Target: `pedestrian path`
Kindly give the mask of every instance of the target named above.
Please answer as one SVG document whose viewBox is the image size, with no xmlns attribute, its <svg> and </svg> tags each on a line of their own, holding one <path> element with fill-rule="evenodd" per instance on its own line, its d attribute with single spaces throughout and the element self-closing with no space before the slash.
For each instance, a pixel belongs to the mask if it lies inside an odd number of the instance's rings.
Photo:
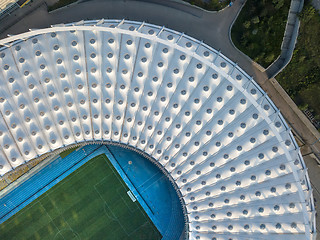
<svg viewBox="0 0 320 240">
<path fill-rule="evenodd" d="M 283 39 L 281 47 L 281 51 L 280 55 L 266 70 L 268 78 L 273 78 L 287 66 L 291 60 L 297 39 L 298 36 L 300 23 L 299 18 L 299 14 L 302 10 L 304 4 L 304 0 L 292 0 L 289 11 L 287 22 Z"/>
</svg>

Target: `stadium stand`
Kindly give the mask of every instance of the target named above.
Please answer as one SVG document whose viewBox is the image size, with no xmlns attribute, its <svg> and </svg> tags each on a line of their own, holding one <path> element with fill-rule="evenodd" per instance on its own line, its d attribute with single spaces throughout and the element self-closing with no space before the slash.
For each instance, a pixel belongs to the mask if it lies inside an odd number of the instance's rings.
<svg viewBox="0 0 320 240">
<path fill-rule="evenodd" d="M 26 181 L 11 191 L 0 198 L 0 223 L 5 221 L 34 200 L 50 188 L 59 182 L 65 177 L 71 173 L 82 165 L 94 156 L 104 153 L 104 151 L 99 151 L 97 150 L 103 146 L 91 145 L 84 147 L 85 151 L 77 151 L 72 154 L 66 161 L 62 161 L 60 157 L 58 158 L 36 174 Z M 91 155 L 90 158 L 86 158 L 87 155 Z"/>
<path fill-rule="evenodd" d="M 0 20 L 6 16 L 11 14 L 11 13 L 17 9 L 22 7 L 31 1 L 29 0 L 3 0 L 1 1 L 0 2 Z"/>
</svg>

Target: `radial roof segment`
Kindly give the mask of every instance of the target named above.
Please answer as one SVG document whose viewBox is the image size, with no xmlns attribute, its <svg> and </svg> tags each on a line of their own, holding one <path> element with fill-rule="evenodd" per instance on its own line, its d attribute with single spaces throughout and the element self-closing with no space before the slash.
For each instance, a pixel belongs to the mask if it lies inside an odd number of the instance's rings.
<svg viewBox="0 0 320 240">
<path fill-rule="evenodd" d="M 291 132 L 279 111 L 254 80 L 229 59 L 207 45 L 184 34 L 166 28 L 144 23 L 121 20 L 100 20 L 56 25 L 47 29 L 35 30 L 1 40 L 0 59 L 0 175 L 4 174 L 34 158 L 72 144 L 84 142 L 115 142 L 130 146 L 147 154 L 167 173 L 175 185 L 185 211 L 186 229 L 185 239 L 221 240 L 226 239 L 240 240 L 249 239 L 295 240 L 315 239 L 315 212 L 311 186 L 305 164 Z"/>
</svg>

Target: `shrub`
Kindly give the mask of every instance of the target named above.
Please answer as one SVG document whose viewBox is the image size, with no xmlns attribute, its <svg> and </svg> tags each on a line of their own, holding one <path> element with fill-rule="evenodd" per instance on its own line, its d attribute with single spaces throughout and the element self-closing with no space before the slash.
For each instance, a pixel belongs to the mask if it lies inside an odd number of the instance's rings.
<svg viewBox="0 0 320 240">
<path fill-rule="evenodd" d="M 284 34 L 286 22 L 291 0 L 247 0 L 234 25 L 231 33 L 232 39 L 237 48 L 266 68 L 280 55 L 281 49 L 281 45 Z"/>
</svg>

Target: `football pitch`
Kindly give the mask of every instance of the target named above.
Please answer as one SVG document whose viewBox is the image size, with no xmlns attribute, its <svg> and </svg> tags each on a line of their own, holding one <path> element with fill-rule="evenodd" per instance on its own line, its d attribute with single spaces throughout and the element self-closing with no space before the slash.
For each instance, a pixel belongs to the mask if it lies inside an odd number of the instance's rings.
<svg viewBox="0 0 320 240">
<path fill-rule="evenodd" d="M 20 211 L 12 217 L 0 225 L 0 239 L 13 240 L 22 240 L 26 239 L 35 240 L 80 240 L 84 239 L 101 240 L 107 239 L 108 240 L 160 240 L 162 236 L 137 201 L 133 202 L 127 193 L 129 189 L 104 154 L 92 159 L 85 164 Z"/>
</svg>

